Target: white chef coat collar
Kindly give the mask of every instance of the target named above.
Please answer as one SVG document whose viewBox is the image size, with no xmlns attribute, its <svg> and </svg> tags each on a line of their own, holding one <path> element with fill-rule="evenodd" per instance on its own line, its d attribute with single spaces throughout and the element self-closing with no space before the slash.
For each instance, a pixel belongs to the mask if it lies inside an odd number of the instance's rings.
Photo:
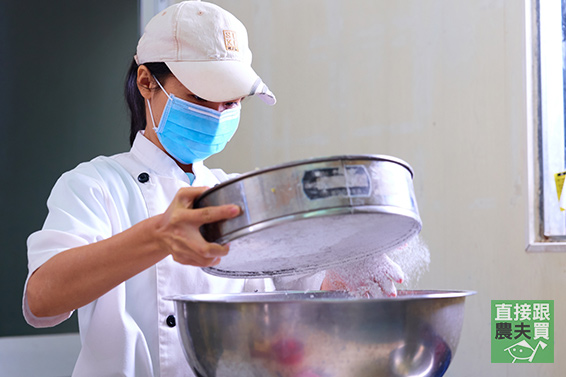
<svg viewBox="0 0 566 377">
<path fill-rule="evenodd" d="M 189 179 L 186 174 L 177 164 L 175 160 L 168 155 L 143 135 L 143 131 L 139 131 L 136 136 L 131 151 L 143 164 L 160 175 L 171 176 L 184 181 L 190 184 Z M 194 163 L 192 168 L 195 178 L 192 186 L 203 186 L 204 182 L 219 181 L 209 169 L 205 167 L 202 161 Z"/>
</svg>

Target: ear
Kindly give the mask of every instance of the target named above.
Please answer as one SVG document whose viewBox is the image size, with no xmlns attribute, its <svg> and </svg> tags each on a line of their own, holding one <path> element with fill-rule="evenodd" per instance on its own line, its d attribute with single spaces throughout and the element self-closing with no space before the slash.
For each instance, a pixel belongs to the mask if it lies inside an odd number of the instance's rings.
<svg viewBox="0 0 566 377">
<path fill-rule="evenodd" d="M 137 86 L 140 93 L 145 99 L 150 99 L 152 91 L 155 86 L 155 82 L 153 76 L 149 70 L 145 65 L 139 65 L 137 72 Z"/>
</svg>

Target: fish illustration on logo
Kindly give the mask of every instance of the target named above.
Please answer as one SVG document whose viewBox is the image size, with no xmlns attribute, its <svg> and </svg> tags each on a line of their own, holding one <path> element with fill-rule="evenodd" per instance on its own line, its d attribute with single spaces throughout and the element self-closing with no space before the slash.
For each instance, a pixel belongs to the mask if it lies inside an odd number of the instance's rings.
<svg viewBox="0 0 566 377">
<path fill-rule="evenodd" d="M 531 364 L 540 345 L 543 350 L 548 345 L 540 340 L 534 349 L 527 341 L 523 340 L 505 349 L 514 359 L 513 359 L 512 363 L 514 363 L 518 360 L 527 360 Z M 529 356 L 527 354 L 530 352 Z"/>
</svg>

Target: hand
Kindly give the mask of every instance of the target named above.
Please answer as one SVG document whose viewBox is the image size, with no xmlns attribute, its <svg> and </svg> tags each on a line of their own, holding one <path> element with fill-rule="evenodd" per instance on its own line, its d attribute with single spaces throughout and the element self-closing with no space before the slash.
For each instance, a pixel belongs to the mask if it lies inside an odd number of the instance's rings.
<svg viewBox="0 0 566 377">
<path fill-rule="evenodd" d="M 235 217 L 241 213 L 241 209 L 235 205 L 226 205 L 193 209 L 194 200 L 205 191 L 208 187 L 200 187 L 196 188 L 189 187 L 180 189 L 160 220 L 158 231 L 159 236 L 163 244 L 163 249 L 173 256 L 174 260 L 182 264 L 200 267 L 207 267 L 216 265 L 220 262 L 220 258 L 227 255 L 230 246 L 207 242 L 200 233 L 200 227 L 204 224 L 211 223 Z"/>
<path fill-rule="evenodd" d="M 326 271 L 326 276 L 321 287 L 322 290 L 344 290 L 363 297 L 377 297 L 385 294 L 386 296 L 393 297 L 397 296 L 397 290 L 393 282 L 402 283 L 404 279 L 404 274 L 399 265 L 393 261 L 385 254 L 380 254 L 349 265 L 336 267 L 330 270 Z"/>
</svg>

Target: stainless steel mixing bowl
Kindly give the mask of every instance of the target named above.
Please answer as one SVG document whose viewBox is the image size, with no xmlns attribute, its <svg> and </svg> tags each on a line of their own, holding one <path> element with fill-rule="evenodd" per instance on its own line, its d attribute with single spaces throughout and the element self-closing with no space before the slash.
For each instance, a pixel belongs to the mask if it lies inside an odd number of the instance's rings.
<svg viewBox="0 0 566 377">
<path fill-rule="evenodd" d="M 181 339 L 188 362 L 198 377 L 314 377 L 443 376 L 454 356 L 463 324 L 465 297 L 475 292 L 465 291 L 401 291 L 398 298 L 379 298 L 365 299 L 355 298 L 344 292 L 317 291 L 313 292 L 282 292 L 216 295 L 210 294 L 180 296 L 171 298 L 175 301 Z"/>
</svg>

